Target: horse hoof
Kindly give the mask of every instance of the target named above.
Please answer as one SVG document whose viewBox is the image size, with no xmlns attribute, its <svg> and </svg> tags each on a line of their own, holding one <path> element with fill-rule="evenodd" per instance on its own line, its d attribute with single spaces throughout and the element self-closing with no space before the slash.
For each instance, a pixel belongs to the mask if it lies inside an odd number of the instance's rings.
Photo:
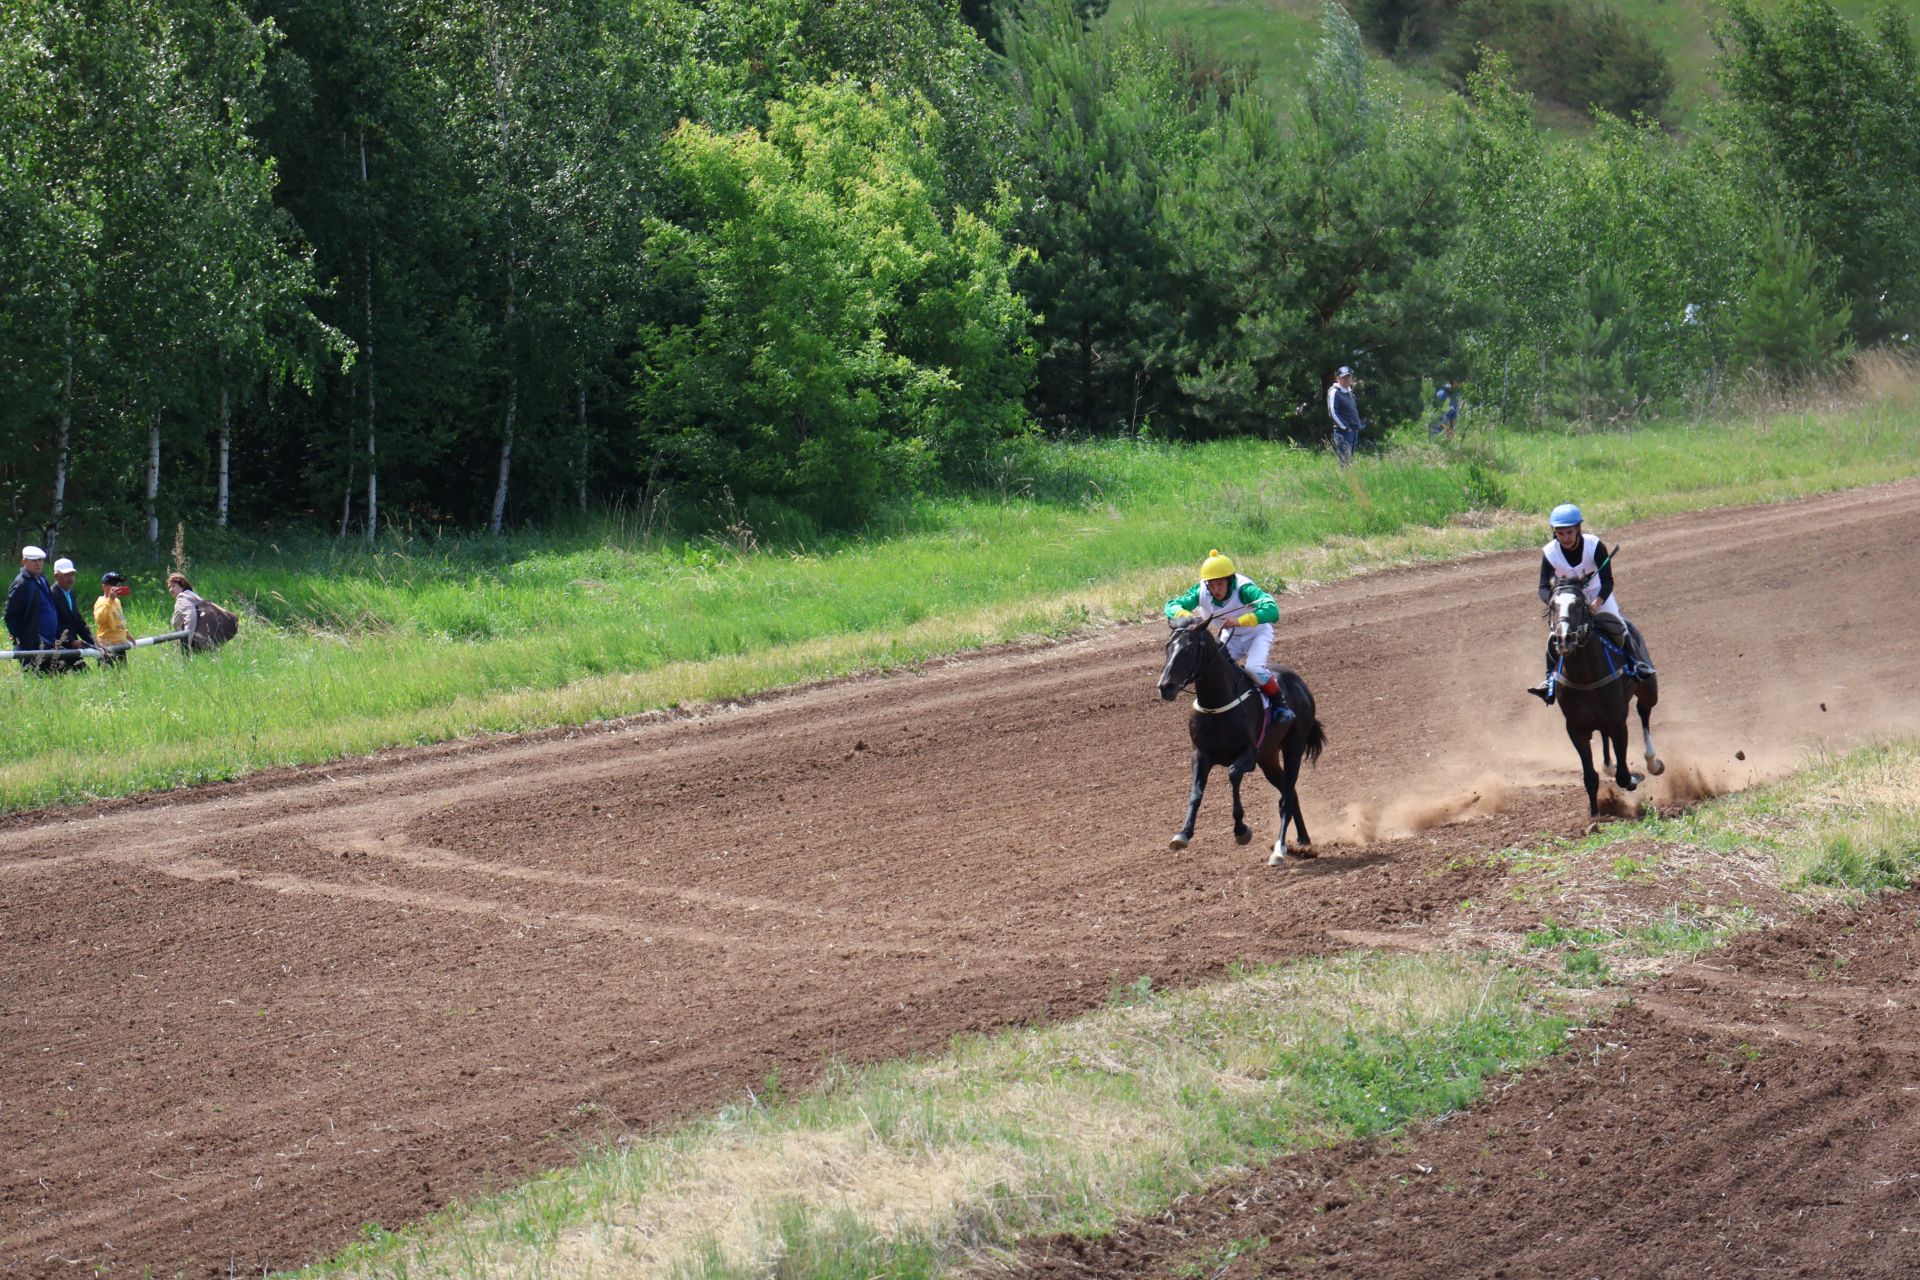
<svg viewBox="0 0 1920 1280">
<path fill-rule="evenodd" d="M 1294 849 L 1295 856 L 1305 859 L 1309 859 L 1317 857 L 1317 850 L 1310 844 L 1301 844 Z"/>
<path fill-rule="evenodd" d="M 1587 825 L 1585 834 L 1590 835 L 1594 835 L 1600 832 L 1602 824 L 1598 819 L 1594 819 Z"/>
<path fill-rule="evenodd" d="M 1663 760 L 1656 757 L 1647 757 L 1647 766 L 1649 774 L 1660 777 L 1665 771 L 1666 767 Z"/>
<path fill-rule="evenodd" d="M 1177 834 L 1169 840 L 1169 848 L 1174 851 L 1180 851 L 1186 849 L 1190 843 L 1190 837 L 1183 834 Z"/>
<path fill-rule="evenodd" d="M 1638 774 L 1629 774 L 1627 780 L 1621 785 L 1621 789 L 1629 792 L 1637 790 L 1639 784 L 1645 780 L 1644 775 Z"/>
<path fill-rule="evenodd" d="M 1253 835 L 1252 828 L 1243 826 L 1235 828 L 1234 837 L 1237 845 L 1244 845 L 1250 843 Z"/>
<path fill-rule="evenodd" d="M 1276 849 L 1271 852 L 1267 862 L 1268 867 L 1276 867 L 1284 865 L 1287 859 L 1286 851 L 1280 849 Z"/>
</svg>

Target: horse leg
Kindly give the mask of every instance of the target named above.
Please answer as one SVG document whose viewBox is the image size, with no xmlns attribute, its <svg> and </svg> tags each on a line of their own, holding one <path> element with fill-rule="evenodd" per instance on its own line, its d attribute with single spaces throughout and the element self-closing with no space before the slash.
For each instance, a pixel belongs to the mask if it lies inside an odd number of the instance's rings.
<svg viewBox="0 0 1920 1280">
<path fill-rule="evenodd" d="M 1648 773 L 1653 776 L 1658 776 L 1664 773 L 1665 765 L 1658 755 L 1650 727 L 1650 719 L 1652 708 L 1644 688 L 1636 700 L 1643 736 L 1644 752 Z"/>
<path fill-rule="evenodd" d="M 1246 774 L 1253 768 L 1256 761 L 1255 748 L 1250 747 L 1228 767 L 1228 776 L 1231 787 L 1235 842 L 1244 846 L 1252 840 L 1252 829 L 1244 822 L 1244 810 L 1241 792 L 1241 784 Z"/>
<path fill-rule="evenodd" d="M 1285 862 L 1288 825 L 1295 819 L 1290 806 L 1284 768 L 1279 762 L 1261 760 L 1261 768 L 1267 780 L 1278 792 L 1278 833 L 1268 860 L 1269 867 L 1281 865 Z"/>
<path fill-rule="evenodd" d="M 1621 790 L 1630 792 L 1637 789 L 1638 781 L 1631 773 L 1625 761 L 1628 750 L 1628 730 L 1624 715 L 1617 724 L 1602 730 L 1603 739 L 1613 739 L 1616 764 L 1614 781 Z"/>
<path fill-rule="evenodd" d="M 1602 730 L 1601 737 L 1602 751 L 1601 768 L 1610 770 L 1613 766 L 1611 742 L 1608 734 Z"/>
<path fill-rule="evenodd" d="M 1192 783 L 1187 814 L 1184 825 L 1169 841 L 1169 847 L 1176 851 L 1185 849 L 1190 843 L 1193 835 L 1197 813 L 1205 790 L 1208 776 L 1212 767 L 1211 763 L 1203 753 L 1196 749 L 1192 758 Z"/>
<path fill-rule="evenodd" d="M 1591 730 L 1576 729 L 1572 721 L 1567 722 L 1567 732 L 1581 761 L 1583 782 L 1589 801 L 1590 818 L 1597 819 L 1599 813 L 1597 801 L 1599 781 L 1599 775 L 1594 765 L 1591 743 Z"/>
</svg>

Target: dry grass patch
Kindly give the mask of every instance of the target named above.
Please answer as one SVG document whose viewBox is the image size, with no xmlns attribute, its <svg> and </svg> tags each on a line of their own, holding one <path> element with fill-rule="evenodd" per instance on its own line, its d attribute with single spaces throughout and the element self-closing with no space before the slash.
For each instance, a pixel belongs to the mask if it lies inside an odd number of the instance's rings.
<svg viewBox="0 0 1920 1280">
<path fill-rule="evenodd" d="M 1095 1231 L 1274 1154 L 1384 1130 L 1470 1101 L 1483 1078 L 1558 1047 L 1563 1030 L 1510 975 L 1465 957 L 1354 955 L 1247 974 L 1208 989 L 1156 994 L 1143 983 L 1118 989 L 1111 1007 L 1068 1024 L 962 1040 L 938 1060 L 838 1070 L 802 1098 L 762 1097 L 660 1138 L 628 1143 L 484 1204 L 450 1212 L 402 1236 L 383 1233 L 308 1275 L 334 1277 L 649 1277 L 931 1275 L 1038 1231 Z"/>
<path fill-rule="evenodd" d="M 1920 740 L 1904 740 L 1819 759 L 1780 781 L 1710 802 L 1678 815 L 1614 823 L 1592 837 L 1495 854 L 1513 873 L 1501 898 L 1464 903 L 1447 926 L 1448 947 L 1492 952 L 1566 987 L 1653 975 L 1746 929 L 1767 927 L 1826 901 L 1907 886 L 1920 871 Z"/>
</svg>

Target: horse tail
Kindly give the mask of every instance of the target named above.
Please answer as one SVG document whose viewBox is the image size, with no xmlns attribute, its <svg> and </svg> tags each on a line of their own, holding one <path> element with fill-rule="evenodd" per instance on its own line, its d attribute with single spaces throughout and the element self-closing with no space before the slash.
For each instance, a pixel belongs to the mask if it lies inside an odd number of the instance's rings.
<svg viewBox="0 0 1920 1280">
<path fill-rule="evenodd" d="M 1310 713 L 1304 719 L 1302 730 L 1303 758 L 1310 763 L 1317 763 L 1326 743 L 1326 737 L 1323 724 Z"/>
<path fill-rule="evenodd" d="M 1316 702 L 1304 681 L 1290 669 L 1283 669 L 1281 677 L 1289 702 L 1296 711 L 1296 721 L 1292 731 L 1302 746 L 1303 756 L 1309 763 L 1317 763 L 1326 743 L 1326 736 L 1323 724 L 1318 720 Z"/>
</svg>

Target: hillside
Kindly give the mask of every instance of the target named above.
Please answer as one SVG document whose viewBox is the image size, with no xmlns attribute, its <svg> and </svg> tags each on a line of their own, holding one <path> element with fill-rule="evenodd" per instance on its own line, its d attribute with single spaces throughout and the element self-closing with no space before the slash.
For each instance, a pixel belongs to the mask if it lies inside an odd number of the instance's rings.
<svg viewBox="0 0 1920 1280">
<path fill-rule="evenodd" d="M 1278 96 L 1287 98 L 1303 79 L 1318 41 L 1319 0 L 1139 0 L 1114 5 L 1108 21 L 1122 21 L 1137 15 L 1156 31 L 1184 34 L 1235 62 L 1256 65 L 1260 83 Z M 1719 7 L 1714 0 L 1605 0 L 1645 29 L 1657 47 L 1671 60 L 1676 82 L 1672 118 L 1683 126 L 1695 119 L 1701 105 L 1714 94 L 1712 67 L 1716 52 L 1710 26 Z M 1398 65 L 1377 50 L 1370 51 L 1378 72 L 1412 98 L 1436 94 L 1444 89 L 1440 72 L 1418 60 Z M 1864 20 L 1877 6 L 1870 0 L 1835 0 L 1836 8 L 1853 20 Z M 1895 8 L 1920 25 L 1920 0 L 1890 0 Z M 1551 110 L 1543 115 L 1549 125 L 1575 125 L 1573 115 Z"/>
</svg>

